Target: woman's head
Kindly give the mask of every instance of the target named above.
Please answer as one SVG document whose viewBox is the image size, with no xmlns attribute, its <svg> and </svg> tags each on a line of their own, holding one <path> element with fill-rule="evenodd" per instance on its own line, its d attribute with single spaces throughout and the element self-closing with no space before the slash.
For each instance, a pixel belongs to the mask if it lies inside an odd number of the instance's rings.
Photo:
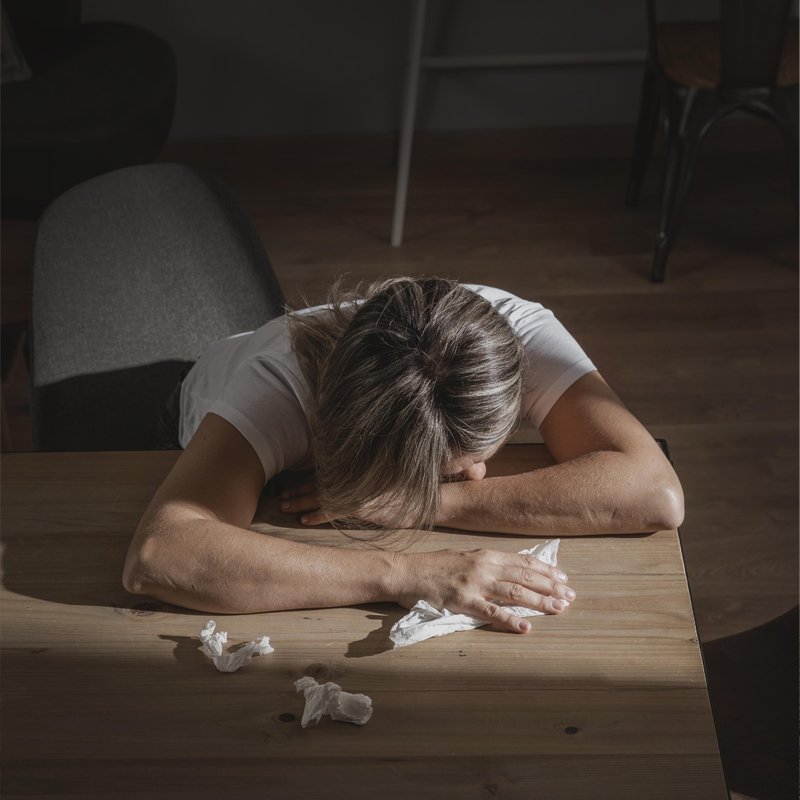
<svg viewBox="0 0 800 800">
<path fill-rule="evenodd" d="M 473 475 L 516 426 L 520 406 L 522 347 L 509 325 L 482 297 L 453 281 L 434 278 L 418 279 L 401 278 L 372 285 L 361 304 L 334 298 L 331 315 L 295 316 L 295 347 L 311 380 L 315 402 L 311 422 L 315 446 L 317 490 L 324 510 L 347 517 L 379 505 L 390 505 L 417 527 L 430 527 L 435 519 L 440 483 L 450 473 L 466 472 Z"/>
</svg>

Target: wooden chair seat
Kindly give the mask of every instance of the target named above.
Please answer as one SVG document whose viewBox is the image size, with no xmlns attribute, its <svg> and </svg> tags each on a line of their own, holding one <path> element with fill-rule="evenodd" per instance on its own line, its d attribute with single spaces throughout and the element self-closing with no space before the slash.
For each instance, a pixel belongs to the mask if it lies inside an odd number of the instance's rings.
<svg viewBox="0 0 800 800">
<path fill-rule="evenodd" d="M 718 21 L 658 21 L 655 0 L 647 0 L 648 59 L 645 67 L 636 142 L 625 202 L 632 206 L 637 202 L 656 131 L 663 114 L 667 139 L 662 186 L 661 216 L 652 265 L 651 281 L 664 281 L 667 259 L 675 240 L 701 141 L 714 123 L 734 112 L 744 112 L 779 125 L 787 152 L 789 187 L 796 206 L 798 202 L 798 23 L 791 13 L 794 0 L 720 0 Z"/>
<path fill-rule="evenodd" d="M 719 86 L 721 75 L 721 59 L 720 30 L 718 22 L 665 22 L 658 24 L 657 42 L 659 63 L 667 76 L 673 81 L 684 86 L 705 89 L 713 89 Z M 777 86 L 790 86 L 798 83 L 798 28 L 792 24 L 787 33 L 777 79 Z"/>
</svg>

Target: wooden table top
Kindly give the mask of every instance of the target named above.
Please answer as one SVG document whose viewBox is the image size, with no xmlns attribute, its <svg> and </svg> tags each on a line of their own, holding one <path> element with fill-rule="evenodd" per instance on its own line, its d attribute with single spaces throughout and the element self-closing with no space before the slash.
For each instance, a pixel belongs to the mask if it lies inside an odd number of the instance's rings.
<svg viewBox="0 0 800 800">
<path fill-rule="evenodd" d="M 387 631 L 405 611 L 392 604 L 243 615 L 207 615 L 128 595 L 120 586 L 123 561 L 135 524 L 176 456 L 176 453 L 15 454 L 2 457 L 2 796 L 64 798 L 332 798 L 615 798 L 720 798 L 727 798 L 677 532 L 638 536 L 562 539 L 558 558 L 579 598 L 565 614 L 532 618 L 532 632 L 526 637 L 484 629 L 454 634 L 393 651 Z M 303 700 L 292 683 L 306 674 L 373 697 L 374 715 L 364 728 L 324 719 L 317 727 L 300 728 Z M 234 644 L 269 634 L 276 653 L 258 657 L 234 675 L 219 673 L 199 651 L 198 632 L 211 616 Z M 265 500 L 253 529 L 268 534 L 342 546 L 342 534 L 325 530 L 302 530 Z M 413 546 L 419 549 L 478 546 L 517 551 L 543 539 L 435 532 Z M 494 475 L 549 463 L 543 445 L 512 445 L 492 460 Z"/>
</svg>

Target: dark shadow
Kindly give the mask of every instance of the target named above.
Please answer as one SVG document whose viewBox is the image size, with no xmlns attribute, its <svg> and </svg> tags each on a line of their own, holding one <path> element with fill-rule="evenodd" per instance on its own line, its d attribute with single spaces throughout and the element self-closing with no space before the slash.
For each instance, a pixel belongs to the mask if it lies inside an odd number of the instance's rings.
<svg viewBox="0 0 800 800">
<path fill-rule="evenodd" d="M 367 619 L 381 620 L 381 624 L 362 639 L 350 643 L 345 654 L 345 658 L 361 658 L 379 654 L 393 649 L 393 644 L 389 637 L 390 628 L 408 611 L 396 605 L 388 603 L 356 607 L 366 611 L 374 610 L 380 612 L 367 614 Z M 200 642 L 198 637 L 159 635 L 159 639 L 175 642 L 176 646 L 173 653 L 178 665 L 194 667 L 199 661 L 208 660 L 200 652 Z M 335 680 L 336 676 L 326 675 L 319 664 L 312 664 L 304 673 L 320 680 Z M 230 644 L 227 651 L 234 652 L 247 642 Z M 188 611 L 187 614 L 194 614 L 200 617 L 208 617 L 209 613 Z M 175 612 L 184 611 L 176 608 Z M 223 616 L 218 614 L 214 617 Z"/>
<path fill-rule="evenodd" d="M 163 409 L 181 374 L 193 362 L 170 360 L 130 368 L 77 376 L 36 388 L 32 391 L 32 416 L 34 448 L 40 451 L 81 451 L 140 450 L 156 448 L 157 423 Z"/>
<path fill-rule="evenodd" d="M 176 646 L 173 651 L 173 656 L 180 667 L 194 670 L 208 666 L 216 671 L 210 659 L 200 650 L 201 644 L 199 637 L 187 636 L 172 636 L 160 634 L 158 639 L 174 642 Z M 226 652 L 233 653 L 245 646 L 249 642 L 244 641 L 230 644 L 224 648 Z"/>
<path fill-rule="evenodd" d="M 361 658 L 392 650 L 394 646 L 389 637 L 389 631 L 394 624 L 408 612 L 404 608 L 390 604 L 382 604 L 378 606 L 371 606 L 367 608 L 377 610 L 381 613 L 367 615 L 367 619 L 381 620 L 381 625 L 373 630 L 364 638 L 350 643 L 345 654 L 345 658 Z"/>
<path fill-rule="evenodd" d="M 708 642 L 702 646 L 710 697 L 714 712 L 721 755 L 730 788 L 761 800 L 792 800 L 797 797 L 798 783 L 798 606 L 765 624 L 741 633 Z"/>
<path fill-rule="evenodd" d="M 206 612 L 200 612 L 184 608 L 154 599 L 130 594 L 124 591 L 127 601 L 119 603 L 110 603 L 117 613 L 128 616 L 139 617 L 147 617 L 162 613 L 204 616 Z"/>
<path fill-rule="evenodd" d="M 195 668 L 198 665 L 204 666 L 203 662 L 210 665 L 210 661 L 204 654 L 200 652 L 200 641 L 198 637 L 180 636 L 171 636 L 162 634 L 157 637 L 162 640 L 174 642 L 176 646 L 173 651 L 173 655 L 179 666 Z"/>
<path fill-rule="evenodd" d="M 389 636 L 392 626 L 408 612 L 406 609 L 390 604 L 382 604 L 376 608 L 384 613 L 376 614 L 368 614 L 367 619 L 382 620 L 380 627 L 374 629 L 362 639 L 350 643 L 345 654 L 345 658 L 361 658 L 386 652 L 394 649 L 394 645 Z M 517 635 L 491 625 L 482 626 L 482 630 L 489 631 L 502 635 Z M 534 617 L 530 618 L 533 625 L 546 624 L 550 615 L 543 617 Z M 463 650 L 458 651 L 460 657 L 465 657 L 467 653 Z M 369 606 L 363 610 L 369 610 L 377 607 Z M 412 647 L 425 646 L 423 642 Z"/>
</svg>

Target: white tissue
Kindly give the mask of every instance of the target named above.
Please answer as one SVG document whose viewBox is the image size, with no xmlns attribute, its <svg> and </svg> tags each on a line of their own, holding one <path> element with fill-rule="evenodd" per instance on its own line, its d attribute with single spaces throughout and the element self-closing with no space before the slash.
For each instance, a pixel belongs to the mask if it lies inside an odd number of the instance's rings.
<svg viewBox="0 0 800 800">
<path fill-rule="evenodd" d="M 439 610 L 426 601 L 420 600 L 412 608 L 409 613 L 392 626 L 389 635 L 396 648 L 416 643 L 434 637 L 441 636 L 460 631 L 473 629 L 490 624 L 486 621 L 470 615 L 454 613 L 446 609 Z M 557 562 L 557 555 L 560 539 L 554 539 L 518 552 L 522 555 L 533 555 L 548 565 L 555 566 Z M 519 606 L 504 606 L 512 613 L 524 617 L 542 615 L 543 612 Z"/>
<path fill-rule="evenodd" d="M 268 654 L 274 652 L 274 648 L 270 645 L 268 636 L 262 636 L 257 640 L 249 642 L 234 652 L 224 652 L 223 648 L 227 641 L 227 631 L 215 632 L 216 622 L 210 619 L 199 633 L 202 652 L 213 661 L 216 668 L 222 672 L 234 672 L 251 661 L 254 656 Z"/>
<path fill-rule="evenodd" d="M 301 724 L 304 729 L 311 721 L 318 723 L 323 714 L 328 714 L 333 720 L 344 721 L 363 726 L 370 718 L 373 712 L 371 698 L 362 694 L 353 694 L 343 691 L 338 684 L 331 682 L 320 684 L 312 677 L 304 676 L 294 683 L 297 692 L 303 691 L 305 698 L 305 706 Z"/>
</svg>

